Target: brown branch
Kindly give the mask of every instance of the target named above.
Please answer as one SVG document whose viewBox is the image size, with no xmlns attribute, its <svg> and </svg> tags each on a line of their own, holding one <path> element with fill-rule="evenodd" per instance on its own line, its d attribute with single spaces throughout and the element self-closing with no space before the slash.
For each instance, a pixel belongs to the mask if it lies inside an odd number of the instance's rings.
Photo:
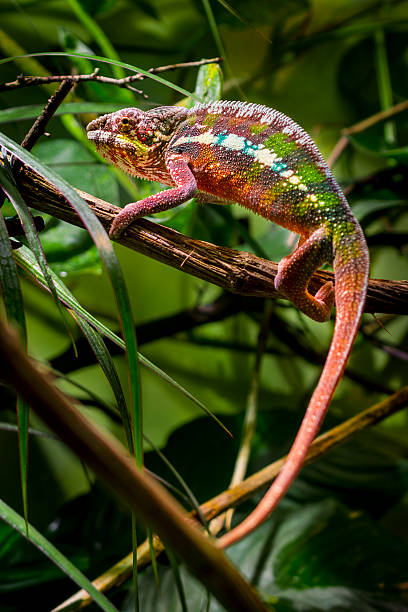
<svg viewBox="0 0 408 612">
<path fill-rule="evenodd" d="M 349 144 L 349 140 L 348 136 L 357 133 L 359 133 L 371 127 L 377 123 L 408 109 L 408 100 L 399 103 L 390 108 L 376 113 L 347 128 L 341 129 L 341 135 L 333 150 L 327 162 L 329 167 L 332 167 L 342 153 Z"/>
<path fill-rule="evenodd" d="M 65 81 L 68 80 L 74 83 L 92 81 L 132 89 L 147 99 L 147 94 L 130 86 L 133 82 L 140 81 L 148 77 L 144 74 L 140 73 L 136 73 L 124 78 L 118 79 L 97 74 L 100 70 L 96 68 L 93 73 L 89 74 L 73 75 L 51 75 L 39 77 L 37 76 L 31 76 L 19 75 L 15 81 L 4 83 L 0 83 L 0 92 L 31 86 L 41 85 Z M 220 63 L 224 60 L 218 56 L 217 58 L 204 59 L 196 61 L 186 62 L 151 68 L 146 71 L 151 74 L 157 74 L 178 69 L 196 67 L 212 63 Z"/>
<path fill-rule="evenodd" d="M 63 393 L 51 383 L 50 378 L 41 373 L 25 353 L 15 333 L 0 321 L 0 362 L 4 379 L 22 395 L 45 423 L 52 430 L 111 487 L 136 515 L 160 535 L 183 560 L 188 568 L 215 596 L 227 610 L 235 610 L 239 612 L 267 612 L 267 608 L 253 588 L 228 560 L 220 549 L 204 536 L 173 497 L 160 485 L 136 466 L 134 461 L 116 440 L 103 434 L 80 413 Z"/>
<path fill-rule="evenodd" d="M 408 109 L 408 99 L 385 110 L 378 112 L 367 118 L 347 128 L 344 128 L 341 132 L 342 135 L 347 136 L 351 134 L 358 133 L 363 131 L 374 125 L 379 122 L 406 110 Z"/>
<path fill-rule="evenodd" d="M 373 426 L 404 408 L 408 403 L 408 385 L 385 400 L 374 405 L 364 411 L 316 438 L 310 447 L 304 464 L 311 463 L 323 456 L 330 450 L 366 428 Z M 226 510 L 243 502 L 250 496 L 271 483 L 276 477 L 287 457 L 282 457 L 232 488 L 223 492 L 200 506 L 202 512 L 207 520 L 211 520 Z M 105 592 L 113 587 L 118 585 L 131 576 L 132 570 L 132 552 L 92 582 L 100 592 Z M 92 601 L 86 591 L 80 590 L 56 608 L 51 612 L 68 612 L 68 610 L 78 610 L 88 605 Z M 138 549 L 137 553 L 138 567 L 143 568 L 151 562 L 149 544 L 147 540 Z M 157 537 L 154 540 L 154 547 L 157 554 L 163 550 L 163 545 Z M 191 512 L 190 516 L 195 516 L 195 512 Z"/>
<path fill-rule="evenodd" d="M 22 147 L 30 151 L 40 137 L 44 134 L 46 126 L 59 106 L 74 86 L 74 82 L 71 80 L 63 80 L 60 86 L 54 94 L 49 99 L 42 112 L 37 118 L 29 131 L 24 138 L 21 144 Z"/>
<path fill-rule="evenodd" d="M 118 242 L 134 250 L 234 293 L 257 297 L 285 298 L 274 289 L 274 279 L 277 272 L 278 264 L 258 257 L 250 253 L 238 251 L 191 238 L 171 229 L 144 219 L 140 219 L 131 225 Z M 17 179 L 27 204 L 41 211 L 78 226 L 82 226 L 81 221 L 63 196 L 47 181 L 24 166 Z M 365 311 L 394 314 L 408 314 L 408 281 L 398 281 L 378 279 L 370 279 Z M 83 192 L 79 192 L 108 231 L 113 219 L 121 209 L 107 202 Z M 333 273 L 328 271 L 318 271 L 313 277 L 310 284 L 313 293 L 329 280 L 333 281 Z"/>
</svg>

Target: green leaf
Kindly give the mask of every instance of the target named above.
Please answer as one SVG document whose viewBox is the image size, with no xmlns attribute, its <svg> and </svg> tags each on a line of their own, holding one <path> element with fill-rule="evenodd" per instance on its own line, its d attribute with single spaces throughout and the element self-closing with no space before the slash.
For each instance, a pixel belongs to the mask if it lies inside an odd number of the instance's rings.
<svg viewBox="0 0 408 612">
<path fill-rule="evenodd" d="M 55 302 L 63 320 L 66 326 L 63 310 L 60 305 L 53 281 L 51 276 L 50 271 L 35 225 L 31 212 L 25 203 L 14 182 L 13 177 L 9 168 L 0 164 L 0 184 L 4 192 L 12 203 L 19 217 L 26 237 L 29 245 L 40 267 L 45 279 L 47 285 L 54 298 Z M 68 332 L 69 333 L 68 327 L 66 327 Z"/>
<path fill-rule="evenodd" d="M 83 144 L 67 138 L 57 138 L 39 143 L 34 147 L 33 152 L 43 163 L 54 169 L 71 185 L 79 189 L 86 191 L 92 190 L 92 194 L 112 202 L 118 202 L 120 197 L 118 186 L 109 166 L 100 164 L 96 162 L 94 151 L 89 151 Z"/>
<path fill-rule="evenodd" d="M 227 555 L 260 590 L 266 602 L 273 604 L 277 612 L 325 612 L 357 610 L 367 612 L 391 612 L 406 607 L 406 595 L 402 586 L 406 581 L 406 561 L 408 546 L 405 542 L 394 538 L 363 513 L 351 510 L 332 500 L 326 500 L 317 504 L 312 504 L 284 515 L 281 508 L 262 526 L 244 540 L 228 549 Z M 161 591 L 153 591 L 153 576 L 150 568 L 140 577 L 140 591 L 148 594 L 140 600 L 143 612 L 164 612 L 177 606 L 176 588 L 170 578 L 170 570 L 160 566 Z M 185 581 L 186 597 L 191 609 L 198 610 L 205 599 L 205 592 L 199 584 Z M 211 602 L 209 612 L 217 612 L 221 609 L 216 602 Z M 182 568 L 181 577 L 187 576 Z"/>
<path fill-rule="evenodd" d="M 78 570 L 76 566 L 72 563 L 39 532 L 31 525 L 29 525 L 29 535 L 28 540 L 50 559 L 69 577 L 81 588 L 85 589 L 102 610 L 106 612 L 117 612 L 117 610 L 107 599 L 104 595 L 100 593 L 84 575 Z M 6 522 L 14 529 L 24 536 L 26 535 L 24 519 L 9 506 L 4 501 L 0 500 L 0 518 Z"/>
<path fill-rule="evenodd" d="M 125 350 L 125 344 L 123 340 L 80 305 L 80 304 L 57 275 L 51 272 L 58 295 L 62 302 L 106 337 Z M 224 425 L 218 419 L 201 401 L 194 397 L 191 393 L 178 383 L 165 372 L 154 364 L 139 352 L 139 360 L 141 364 L 175 388 L 203 410 L 217 422 L 221 427 L 225 429 Z M 18 265 L 42 284 L 45 289 L 47 289 L 42 273 L 30 251 L 25 247 L 21 247 L 15 255 Z"/>
<path fill-rule="evenodd" d="M 201 66 L 198 71 L 194 93 L 204 104 L 220 100 L 222 95 L 223 77 L 221 67 L 217 64 L 214 63 Z M 180 103 L 189 108 L 193 107 L 196 102 L 192 97 Z"/>
<path fill-rule="evenodd" d="M 124 278 L 111 242 L 102 225 L 89 208 L 86 203 L 71 186 L 49 168 L 45 166 L 32 154 L 26 151 L 3 134 L 0 133 L 0 142 L 10 151 L 39 174 L 48 180 L 65 196 L 79 216 L 92 238 L 101 256 L 109 275 L 117 302 L 121 325 L 126 345 L 126 352 L 129 368 L 131 399 L 135 453 L 137 464 L 142 465 L 142 418 L 140 402 L 140 389 L 137 348 L 130 303 Z"/>
<path fill-rule="evenodd" d="M 121 416 L 126 435 L 129 451 L 133 454 L 134 450 L 133 445 L 132 432 L 130 420 L 125 398 L 116 368 L 112 359 L 99 333 L 92 328 L 82 317 L 76 317 L 77 322 L 88 341 L 109 383 L 114 394 L 119 412 Z"/>
<path fill-rule="evenodd" d="M 405 563 L 408 547 L 405 543 L 398 541 L 381 529 L 366 515 L 360 511 L 352 511 L 330 499 L 291 513 L 279 528 L 275 537 L 273 551 L 273 568 L 276 584 L 281 588 L 304 588 L 341 585 L 364 590 L 376 590 L 381 588 L 391 593 L 397 583 L 403 581 L 407 575 Z"/>
<path fill-rule="evenodd" d="M 0 284 L 4 300 L 5 309 L 9 320 L 15 323 L 18 327 L 20 335 L 24 343 L 26 342 L 26 328 L 23 301 L 17 270 L 16 264 L 14 260 L 11 245 L 2 212 L 0 210 Z"/>
<path fill-rule="evenodd" d="M 11 245 L 2 213 L 0 212 L 0 284 L 3 296 L 6 313 L 9 320 L 17 325 L 19 333 L 24 345 L 26 345 L 26 323 L 22 295 L 17 271 L 17 267 L 13 257 Z M 28 469 L 28 439 L 29 407 L 26 401 L 22 398 L 18 396 L 17 403 L 17 416 L 19 448 L 20 475 L 24 517 L 27 529 L 28 523 L 28 501 L 27 497 L 28 479 L 27 475 Z"/>
</svg>

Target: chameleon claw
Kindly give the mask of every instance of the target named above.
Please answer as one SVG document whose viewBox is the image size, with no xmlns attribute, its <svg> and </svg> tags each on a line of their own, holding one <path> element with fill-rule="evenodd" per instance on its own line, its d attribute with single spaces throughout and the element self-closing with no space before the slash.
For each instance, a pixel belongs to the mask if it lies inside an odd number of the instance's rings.
<svg viewBox="0 0 408 612">
<path fill-rule="evenodd" d="M 121 235 L 125 228 L 119 226 L 116 222 L 116 217 L 113 221 L 109 230 L 109 236 L 111 240 L 117 240 L 120 236 Z"/>
</svg>

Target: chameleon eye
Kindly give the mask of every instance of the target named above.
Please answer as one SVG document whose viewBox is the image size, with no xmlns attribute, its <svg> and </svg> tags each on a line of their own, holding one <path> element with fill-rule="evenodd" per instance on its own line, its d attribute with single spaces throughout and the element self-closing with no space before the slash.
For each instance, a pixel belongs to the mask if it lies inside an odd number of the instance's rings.
<svg viewBox="0 0 408 612">
<path fill-rule="evenodd" d="M 126 132 L 127 131 L 130 129 L 130 123 L 129 118 L 125 117 L 122 117 L 119 124 L 119 129 Z"/>
</svg>

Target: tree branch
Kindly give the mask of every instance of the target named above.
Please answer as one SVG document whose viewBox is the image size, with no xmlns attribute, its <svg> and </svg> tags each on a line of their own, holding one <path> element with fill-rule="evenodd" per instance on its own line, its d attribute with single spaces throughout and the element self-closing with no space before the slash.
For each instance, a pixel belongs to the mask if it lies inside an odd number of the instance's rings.
<svg viewBox="0 0 408 612">
<path fill-rule="evenodd" d="M 166 490 L 143 471 L 137 468 L 134 460 L 126 453 L 125 448 L 114 439 L 103 434 L 74 407 L 67 397 L 38 369 L 24 351 L 14 331 L 0 321 L 0 359 L 4 379 L 22 395 L 45 423 L 126 503 L 131 510 L 164 539 L 176 554 L 180 555 L 188 568 L 228 610 L 240 612 L 267 612 L 267 608 L 251 585 L 228 560 L 221 550 L 202 534 L 183 509 Z"/>
<path fill-rule="evenodd" d="M 148 78 L 140 72 L 120 79 L 117 79 L 98 74 L 99 70 L 97 67 L 92 74 L 69 75 L 61 75 L 31 76 L 19 75 L 15 81 L 4 83 L 0 83 L 0 92 L 23 88 L 33 86 L 48 84 L 67 80 L 74 83 L 94 81 L 129 89 L 147 98 L 148 96 L 141 91 L 131 87 L 131 83 Z M 198 67 L 204 65 L 212 63 L 221 63 L 224 58 L 216 57 L 217 58 L 204 59 L 196 61 L 186 62 L 157 67 L 153 67 L 147 70 L 148 73 L 155 74 L 159 74 L 166 71 L 170 71 L 182 68 Z"/>
<path fill-rule="evenodd" d="M 374 405 L 364 411 L 316 438 L 310 447 L 304 465 L 311 463 L 321 457 L 334 447 L 342 443 L 359 432 L 378 423 L 407 406 L 408 402 L 408 385 L 385 400 Z M 287 457 L 283 457 L 247 478 L 241 483 L 223 492 L 200 506 L 201 510 L 207 520 L 211 520 L 226 510 L 243 502 L 250 496 L 271 483 L 278 474 Z M 92 582 L 100 592 L 105 592 L 130 577 L 132 572 L 132 552 Z M 92 602 L 86 591 L 80 590 L 56 608 L 51 612 L 64 612 L 81 609 Z M 151 562 L 149 542 L 145 541 L 138 548 L 137 554 L 138 568 L 143 568 Z M 153 542 L 156 554 L 162 551 L 164 547 L 159 538 L 155 537 Z M 194 511 L 190 516 L 196 516 Z"/>
<path fill-rule="evenodd" d="M 61 81 L 61 84 L 55 93 L 49 99 L 43 110 L 30 129 L 21 144 L 22 147 L 30 151 L 39 139 L 45 132 L 45 128 L 55 112 L 74 86 L 74 82 L 70 79 Z"/>
<path fill-rule="evenodd" d="M 171 229 L 144 219 L 139 219 L 131 225 L 117 241 L 134 250 L 234 293 L 256 297 L 285 298 L 273 286 L 278 267 L 276 263 L 258 257 L 250 253 L 238 251 L 191 238 Z M 81 221 L 64 197 L 50 183 L 25 166 L 16 178 L 28 205 L 75 225 L 82 226 Z M 408 314 L 408 281 L 398 281 L 378 279 L 370 279 L 365 311 L 394 314 Z M 84 192 L 79 192 L 107 230 L 120 208 Z M 332 272 L 319 271 L 312 277 L 310 285 L 311 291 L 315 292 L 326 282 L 334 279 Z"/>
</svg>

